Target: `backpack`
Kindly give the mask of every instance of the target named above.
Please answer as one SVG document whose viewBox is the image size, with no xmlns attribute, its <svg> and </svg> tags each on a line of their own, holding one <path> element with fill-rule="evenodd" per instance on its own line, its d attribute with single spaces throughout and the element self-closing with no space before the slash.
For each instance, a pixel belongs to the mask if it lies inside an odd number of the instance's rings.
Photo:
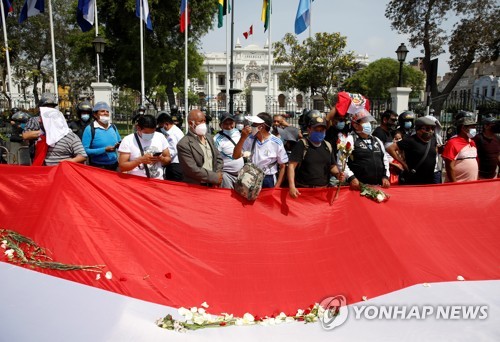
<svg viewBox="0 0 500 342">
<path fill-rule="evenodd" d="M 254 201 L 258 196 L 262 188 L 262 184 L 265 176 L 263 171 L 254 164 L 252 163 L 246 163 L 243 167 L 238 173 L 237 179 L 234 185 L 235 191 L 243 197 L 250 201 Z"/>
<path fill-rule="evenodd" d="M 303 161 L 308 151 L 309 146 L 308 141 L 306 138 L 301 138 L 300 141 L 302 141 L 304 145 L 303 159 Z M 330 154 L 333 152 L 331 143 L 325 140 L 324 141 L 328 150 Z"/>
</svg>

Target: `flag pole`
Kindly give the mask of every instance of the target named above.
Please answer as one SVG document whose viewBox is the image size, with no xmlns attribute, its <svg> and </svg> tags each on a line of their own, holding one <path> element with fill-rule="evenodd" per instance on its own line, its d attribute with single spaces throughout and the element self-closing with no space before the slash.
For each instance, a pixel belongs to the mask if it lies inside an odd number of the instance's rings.
<svg viewBox="0 0 500 342">
<path fill-rule="evenodd" d="M 188 89 L 188 32 L 189 28 L 188 17 L 188 0 L 186 0 L 185 5 L 184 11 L 185 19 L 185 32 L 184 30 L 185 38 L 185 67 L 184 94 L 185 116 L 185 120 L 187 120 L 189 112 Z M 186 121 L 185 129 L 185 133 L 189 132 L 188 131 L 189 124 Z"/>
<path fill-rule="evenodd" d="M 271 54 L 271 49 L 272 43 L 271 39 L 272 21 L 272 4 L 271 0 L 269 0 L 269 15 L 268 40 L 268 78 L 267 91 L 269 107 L 269 114 L 271 114 L 271 108 L 272 110 L 271 101 L 271 91 L 270 87 L 271 81 L 271 65 L 272 61 Z"/>
<path fill-rule="evenodd" d="M 143 31 L 144 20 L 143 16 L 144 14 L 143 11 L 143 0 L 140 0 L 140 39 L 141 61 L 141 105 L 144 105 L 145 101 L 145 89 L 144 70 L 144 52 Z"/>
<path fill-rule="evenodd" d="M 313 37 L 312 36 L 312 23 L 311 25 L 312 21 L 312 2 L 314 1 L 310 0 L 308 1 L 310 1 L 309 12 L 309 38 Z"/>
<path fill-rule="evenodd" d="M 229 93 L 229 113 L 233 114 L 234 112 L 234 107 L 233 98 L 234 94 L 230 91 L 233 89 L 233 84 L 234 80 L 233 76 L 234 70 L 234 19 L 234 0 L 231 0 L 231 38 L 230 45 L 231 43 L 230 49 L 231 53 L 230 70 L 229 89 L 227 86 L 226 98 Z"/>
<path fill-rule="evenodd" d="M 95 37 L 98 37 L 99 35 L 98 17 L 97 6 L 97 1 L 98 0 L 94 1 L 94 11 L 95 31 Z M 100 57 L 99 53 L 96 53 L 97 69 L 97 79 L 99 83 L 100 79 L 101 72 L 100 69 Z"/>
<path fill-rule="evenodd" d="M 225 16 L 226 24 L 226 78 L 225 82 L 226 86 L 226 111 L 229 111 L 229 100 L 230 102 L 229 90 L 230 68 L 229 54 L 231 53 L 230 47 L 229 45 L 230 41 L 229 32 L 230 34 L 229 25 L 229 12 L 228 14 L 226 10 Z M 227 9 L 230 6 L 226 6 Z M 234 113 L 229 113 L 232 114 Z"/>
<path fill-rule="evenodd" d="M 59 104 L 58 84 L 57 79 L 56 56 L 55 51 L 54 29 L 53 24 L 52 5 L 51 0 L 48 1 L 49 5 L 49 16 L 50 24 L 51 42 L 52 54 L 53 64 L 53 68 L 54 82 L 55 92 L 56 102 Z"/>
<path fill-rule="evenodd" d="M 8 85 L 9 83 L 7 95 L 9 95 L 11 102 L 10 100 L 11 107 L 12 109 L 12 101 L 13 103 L 12 94 L 12 79 L 10 61 L 9 49 L 8 42 L 6 26 L 6 20 L 4 4 L 3 0 L 0 0 L 1 4 L 1 8 L 2 22 L 3 28 L 4 42 L 6 57 L 7 68 L 8 78 Z"/>
</svg>

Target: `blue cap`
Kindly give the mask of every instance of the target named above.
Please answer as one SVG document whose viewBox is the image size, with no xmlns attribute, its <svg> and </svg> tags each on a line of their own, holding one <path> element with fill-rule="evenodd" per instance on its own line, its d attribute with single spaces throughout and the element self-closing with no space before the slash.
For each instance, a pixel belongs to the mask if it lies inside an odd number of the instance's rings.
<svg viewBox="0 0 500 342">
<path fill-rule="evenodd" d="M 111 108 L 110 107 L 106 102 L 102 101 L 103 102 L 99 102 L 95 103 L 94 107 L 93 108 L 93 112 L 96 112 L 100 110 L 108 110 L 106 111 L 111 112 Z"/>
</svg>

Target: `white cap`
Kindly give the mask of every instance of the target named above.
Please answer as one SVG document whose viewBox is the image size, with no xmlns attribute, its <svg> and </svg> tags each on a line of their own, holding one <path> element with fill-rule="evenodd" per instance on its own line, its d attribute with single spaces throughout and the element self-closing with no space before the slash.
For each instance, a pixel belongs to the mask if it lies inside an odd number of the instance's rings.
<svg viewBox="0 0 500 342">
<path fill-rule="evenodd" d="M 260 123 L 265 123 L 265 121 L 259 117 L 255 115 L 251 116 L 245 116 L 245 119 L 251 123 L 262 124 Z"/>
</svg>

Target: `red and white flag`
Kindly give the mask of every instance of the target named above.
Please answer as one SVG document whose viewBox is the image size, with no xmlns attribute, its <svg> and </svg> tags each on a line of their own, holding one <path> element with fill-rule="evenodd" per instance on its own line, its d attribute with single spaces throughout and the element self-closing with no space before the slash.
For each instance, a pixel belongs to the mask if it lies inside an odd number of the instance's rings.
<svg viewBox="0 0 500 342">
<path fill-rule="evenodd" d="M 251 25 L 248 31 L 244 32 L 243 34 L 246 40 L 247 39 L 248 39 L 249 36 L 253 34 L 253 25 Z"/>
</svg>

